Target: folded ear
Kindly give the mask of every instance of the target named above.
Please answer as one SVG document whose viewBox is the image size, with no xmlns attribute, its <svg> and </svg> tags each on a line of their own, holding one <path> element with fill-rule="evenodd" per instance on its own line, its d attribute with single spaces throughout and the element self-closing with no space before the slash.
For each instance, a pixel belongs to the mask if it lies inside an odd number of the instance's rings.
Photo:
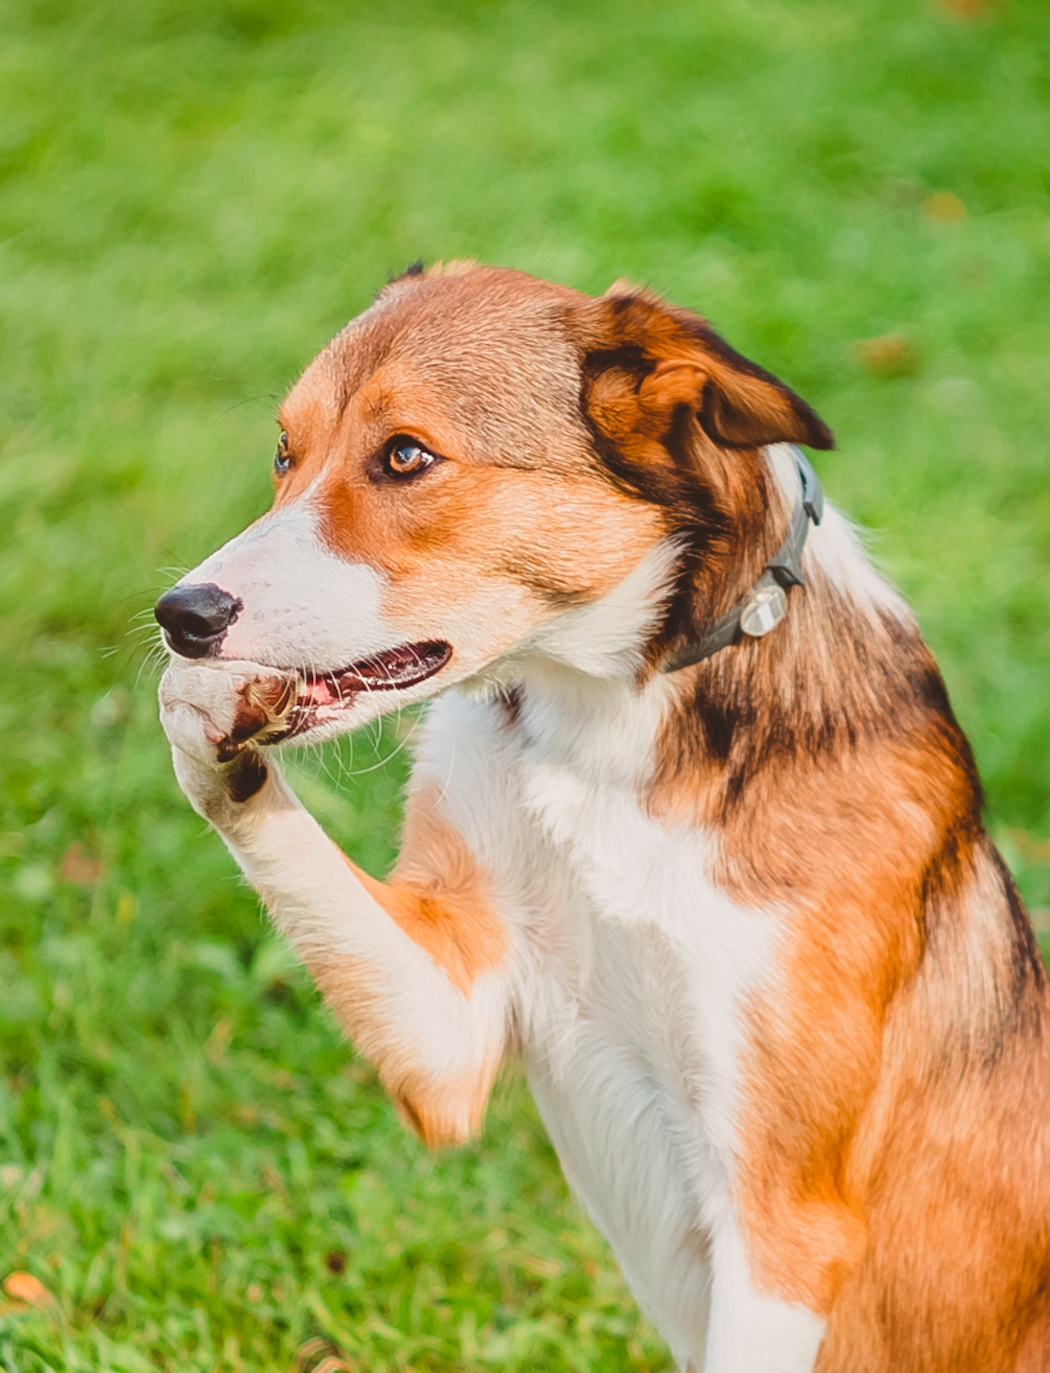
<svg viewBox="0 0 1050 1373">
<path fill-rule="evenodd" d="M 589 302 L 582 310 L 578 335 L 583 351 L 584 402 L 592 421 L 609 439 L 632 446 L 629 439 L 661 438 L 688 406 L 712 442 L 724 448 L 753 448 L 786 441 L 824 450 L 835 446 L 831 432 L 813 410 L 780 380 L 730 348 L 701 317 L 667 305 L 650 292 L 618 282 L 603 297 Z"/>
</svg>

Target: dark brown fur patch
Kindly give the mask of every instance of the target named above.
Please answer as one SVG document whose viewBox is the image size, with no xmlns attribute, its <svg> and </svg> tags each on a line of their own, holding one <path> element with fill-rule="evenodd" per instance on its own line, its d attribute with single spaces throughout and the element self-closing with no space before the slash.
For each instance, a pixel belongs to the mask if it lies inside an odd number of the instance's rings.
<svg viewBox="0 0 1050 1373">
<path fill-rule="evenodd" d="M 245 749 L 236 756 L 229 766 L 224 778 L 225 787 L 230 797 L 235 803 L 242 804 L 253 798 L 262 788 L 268 779 L 268 768 L 259 753 L 253 749 Z"/>
<path fill-rule="evenodd" d="M 523 688 L 519 685 L 500 691 L 497 695 L 497 701 L 504 723 L 508 729 L 516 728 L 520 720 L 523 704 Z"/>
<path fill-rule="evenodd" d="M 1000 883 L 1010 920 L 1010 983 L 1007 1007 L 1011 1018 L 1042 1030 L 1042 1020 L 1032 1017 L 1033 1010 L 1040 1003 L 1030 994 L 1034 991 L 1045 994 L 1047 987 L 1047 975 L 1031 921 L 1024 907 L 1012 876 L 998 850 L 989 844 L 989 853 Z"/>
<path fill-rule="evenodd" d="M 931 737 L 953 760 L 967 781 L 966 825 L 977 828 L 982 796 L 970 748 L 957 724 L 935 663 L 916 631 L 885 615 L 877 625 L 832 592 L 817 574 L 807 587 L 791 591 L 787 619 L 768 640 L 744 640 L 691 670 L 688 691 L 664 734 L 656 789 L 674 784 L 674 777 L 705 773 L 718 778 L 711 816 L 724 823 L 768 770 L 781 772 L 856 750 L 879 739 Z"/>
</svg>

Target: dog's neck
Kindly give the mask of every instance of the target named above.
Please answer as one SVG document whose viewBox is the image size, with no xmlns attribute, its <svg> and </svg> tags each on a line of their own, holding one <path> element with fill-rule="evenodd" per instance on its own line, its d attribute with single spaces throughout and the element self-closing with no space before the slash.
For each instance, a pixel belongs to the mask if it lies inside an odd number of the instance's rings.
<svg viewBox="0 0 1050 1373">
<path fill-rule="evenodd" d="M 652 744 L 664 716 L 678 696 L 678 683 L 646 669 L 645 647 L 660 625 L 680 551 L 666 541 L 651 551 L 624 581 L 598 602 L 565 613 L 537 634 L 501 666 L 501 690 L 513 703 L 513 725 L 534 753 L 595 783 L 636 790 L 651 770 Z"/>
<path fill-rule="evenodd" d="M 729 646 L 700 664 L 667 675 L 649 660 L 649 647 L 659 632 L 680 556 L 673 543 L 659 544 L 615 590 L 598 602 L 562 616 L 515 656 L 504 681 L 513 694 L 514 728 L 522 732 L 532 750 L 598 784 L 618 786 L 645 796 L 668 786 L 738 789 L 757 767 L 792 750 L 812 756 L 857 740 L 877 717 L 885 722 L 886 696 L 914 696 L 917 689 L 899 678 L 924 673 L 928 660 L 906 605 L 871 565 L 849 523 L 831 507 L 821 527 L 813 531 L 805 554 L 806 587 L 792 593 L 786 619 L 767 636 Z M 799 486 L 789 449 L 768 452 L 772 478 L 767 526 L 756 548 L 742 550 L 722 593 L 723 601 L 739 595 L 781 540 Z M 901 642 L 913 645 L 914 664 L 902 666 Z"/>
</svg>

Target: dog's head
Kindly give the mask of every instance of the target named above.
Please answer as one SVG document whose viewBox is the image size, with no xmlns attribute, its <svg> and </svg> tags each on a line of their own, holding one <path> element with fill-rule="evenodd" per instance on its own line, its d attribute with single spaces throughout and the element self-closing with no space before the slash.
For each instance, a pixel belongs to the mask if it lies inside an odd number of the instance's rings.
<svg viewBox="0 0 1050 1373">
<path fill-rule="evenodd" d="M 817 416 L 782 383 L 732 351 L 703 321 L 640 290 L 619 285 L 597 300 L 513 271 L 455 265 L 427 273 L 411 272 L 394 282 L 314 360 L 280 408 L 274 508 L 163 595 L 156 610 L 172 653 L 213 663 L 256 663 L 299 679 L 298 731 L 319 737 L 355 727 L 391 707 L 503 668 L 524 651 L 577 656 L 599 673 L 628 660 L 635 666 L 681 629 L 682 618 L 718 614 L 720 597 L 730 596 L 733 553 L 763 528 L 770 498 L 760 448 L 783 440 L 828 448 L 832 437 Z"/>
</svg>

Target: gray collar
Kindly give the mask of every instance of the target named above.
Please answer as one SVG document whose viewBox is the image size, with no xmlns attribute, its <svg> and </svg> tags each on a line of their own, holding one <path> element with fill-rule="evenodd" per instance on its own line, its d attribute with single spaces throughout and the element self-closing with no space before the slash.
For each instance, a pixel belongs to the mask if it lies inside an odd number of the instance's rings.
<svg viewBox="0 0 1050 1373">
<path fill-rule="evenodd" d="M 762 637 L 778 625 L 786 613 L 788 592 L 792 586 L 804 586 L 801 568 L 802 555 L 811 522 L 815 526 L 820 524 L 824 508 L 823 491 L 814 470 L 801 450 L 792 445 L 791 449 L 801 481 L 801 496 L 794 509 L 786 538 L 767 565 L 763 574 L 743 600 L 709 626 L 701 639 L 683 644 L 667 656 L 661 665 L 661 672 L 671 673 L 704 660 L 737 641 L 741 636 Z"/>
</svg>

